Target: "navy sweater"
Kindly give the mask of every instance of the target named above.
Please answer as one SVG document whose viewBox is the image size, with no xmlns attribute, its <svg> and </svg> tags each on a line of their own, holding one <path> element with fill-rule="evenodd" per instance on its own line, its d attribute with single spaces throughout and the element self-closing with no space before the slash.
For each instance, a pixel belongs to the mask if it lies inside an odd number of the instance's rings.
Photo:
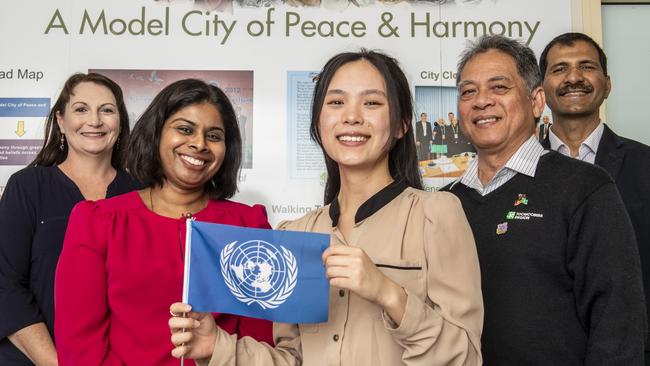
<svg viewBox="0 0 650 366">
<path fill-rule="evenodd" d="M 550 152 L 540 158 L 535 177 L 518 174 L 498 189 L 484 196 L 458 182 L 451 190 L 461 200 L 475 237 L 481 269 L 485 314 L 482 348 L 485 365 L 642 365 L 646 319 L 639 258 L 633 229 L 616 187 L 605 171 L 591 165 Z"/>
<path fill-rule="evenodd" d="M 43 167 L 26 167 L 10 177 L 0 203 L 0 366 L 21 366 L 34 365 L 8 340 L 7 336 L 29 325 L 44 321 L 50 333 L 53 336 L 54 316 L 54 274 L 61 250 L 69 216 L 74 205 L 84 199 L 77 186 L 57 166 Z M 119 170 L 114 180 L 107 188 L 107 198 L 137 189 L 135 181 L 125 172 Z"/>
</svg>

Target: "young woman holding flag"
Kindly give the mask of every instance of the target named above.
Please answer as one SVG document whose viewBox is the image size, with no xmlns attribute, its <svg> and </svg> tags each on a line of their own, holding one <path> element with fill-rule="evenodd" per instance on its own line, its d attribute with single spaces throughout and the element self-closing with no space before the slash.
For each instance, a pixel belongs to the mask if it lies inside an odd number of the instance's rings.
<svg viewBox="0 0 650 366">
<path fill-rule="evenodd" d="M 322 255 L 330 283 L 329 322 L 320 324 L 273 324 L 275 347 L 246 337 L 237 339 L 221 329 L 208 314 L 191 312 L 188 304 L 175 303 L 170 307 L 173 313 L 189 312 L 189 318 L 173 317 L 169 321 L 174 356 L 198 359 L 200 364 L 219 365 L 428 365 L 477 365 L 481 364 L 480 343 L 483 313 L 478 262 L 472 234 L 458 200 L 448 193 L 422 192 L 411 122 L 413 110 L 410 89 L 406 78 L 395 60 L 381 53 L 363 51 L 339 54 L 328 61 L 317 82 L 312 110 L 311 135 L 323 149 L 328 173 L 324 206 L 295 221 L 282 223 L 279 228 L 332 234 L 331 247 Z"/>
</svg>

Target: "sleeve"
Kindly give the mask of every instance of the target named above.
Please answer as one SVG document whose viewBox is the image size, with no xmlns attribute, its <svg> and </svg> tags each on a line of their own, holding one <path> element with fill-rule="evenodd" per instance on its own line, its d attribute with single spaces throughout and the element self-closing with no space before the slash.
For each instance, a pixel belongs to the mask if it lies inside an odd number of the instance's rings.
<svg viewBox="0 0 650 366">
<path fill-rule="evenodd" d="M 613 183 L 608 183 L 591 193 L 575 211 L 570 222 L 568 253 L 567 258 L 569 270 L 574 280 L 574 291 L 579 318 L 588 336 L 585 365 L 643 365 L 647 323 L 639 256 L 633 229 L 618 192 Z"/>
<path fill-rule="evenodd" d="M 402 358 L 406 365 L 479 365 L 483 362 L 480 350 L 480 340 L 483 322 L 483 308 L 479 264 L 472 232 L 459 201 L 456 197 L 448 193 L 435 193 L 431 196 L 436 198 L 423 201 L 425 211 L 424 246 L 427 265 L 426 281 L 428 298 L 424 301 L 406 288 L 407 301 L 404 315 L 399 327 L 395 328 L 393 322 L 387 314 L 383 313 L 385 327 L 392 333 L 394 339 L 404 350 Z"/>
<path fill-rule="evenodd" d="M 297 366 L 302 365 L 302 360 L 300 336 L 298 326 L 295 324 L 273 323 L 273 328 L 275 347 L 264 342 L 259 342 L 248 336 L 238 339 L 236 335 L 231 335 L 222 329 L 218 327 L 218 333 L 212 357 L 209 362 L 209 366 L 265 366 L 269 365 L 284 366 Z"/>
<path fill-rule="evenodd" d="M 109 309 L 107 295 L 107 273 L 106 269 L 107 247 L 105 233 L 109 225 L 98 213 L 96 203 L 86 200 L 76 205 L 71 214 L 67 229 L 62 252 L 58 264 L 55 279 L 55 336 L 60 366 L 95 365 L 115 366 L 124 364 L 110 349 L 108 332 L 110 325 Z"/>
<path fill-rule="evenodd" d="M 32 245 L 37 214 L 33 200 L 38 198 L 35 194 L 29 192 L 19 177 L 13 175 L 9 180 L 0 201 L 0 310 L 0 339 L 3 339 L 21 329 L 44 320 L 34 296 L 30 288 L 30 276 Z M 35 182 L 26 182 L 28 187 Z"/>
<path fill-rule="evenodd" d="M 255 228 L 270 229 L 272 228 L 268 221 L 268 219 L 265 206 L 257 204 L 252 206 L 250 215 L 248 215 L 247 220 L 246 226 L 248 227 Z"/>
</svg>

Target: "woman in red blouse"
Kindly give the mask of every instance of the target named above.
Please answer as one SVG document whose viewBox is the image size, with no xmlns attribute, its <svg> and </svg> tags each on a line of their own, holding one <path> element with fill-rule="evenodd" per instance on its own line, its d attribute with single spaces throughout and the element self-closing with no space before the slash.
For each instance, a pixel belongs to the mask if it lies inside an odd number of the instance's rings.
<svg viewBox="0 0 650 366">
<path fill-rule="evenodd" d="M 173 83 L 159 93 L 136 124 L 131 137 L 126 165 L 129 172 L 147 188 L 106 200 L 81 202 L 72 212 L 56 274 L 55 287 L 55 332 L 60 365 L 178 365 L 178 360 L 171 358 L 168 328 L 169 304 L 181 300 L 183 279 L 185 220 L 190 216 L 202 221 L 269 229 L 264 206 L 251 206 L 226 200 L 236 192 L 237 177 L 241 160 L 241 139 L 234 110 L 226 95 L 218 88 L 198 80 L 188 79 Z M 271 322 L 223 314 L 215 314 L 215 321 L 228 332 L 272 343 Z"/>
</svg>

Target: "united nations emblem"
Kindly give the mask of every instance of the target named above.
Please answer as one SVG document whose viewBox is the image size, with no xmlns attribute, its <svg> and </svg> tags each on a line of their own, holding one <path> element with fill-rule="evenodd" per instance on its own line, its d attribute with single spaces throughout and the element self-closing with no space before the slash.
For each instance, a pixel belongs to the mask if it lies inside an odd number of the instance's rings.
<svg viewBox="0 0 650 366">
<path fill-rule="evenodd" d="M 226 285 L 234 296 L 240 301 L 249 305 L 256 303 L 264 309 L 271 308 L 276 308 L 287 300 L 296 286 L 298 270 L 296 259 L 291 251 L 280 245 L 279 249 L 267 242 L 260 240 L 252 240 L 239 244 L 235 241 L 225 246 L 220 253 L 220 260 L 221 272 Z"/>
</svg>

